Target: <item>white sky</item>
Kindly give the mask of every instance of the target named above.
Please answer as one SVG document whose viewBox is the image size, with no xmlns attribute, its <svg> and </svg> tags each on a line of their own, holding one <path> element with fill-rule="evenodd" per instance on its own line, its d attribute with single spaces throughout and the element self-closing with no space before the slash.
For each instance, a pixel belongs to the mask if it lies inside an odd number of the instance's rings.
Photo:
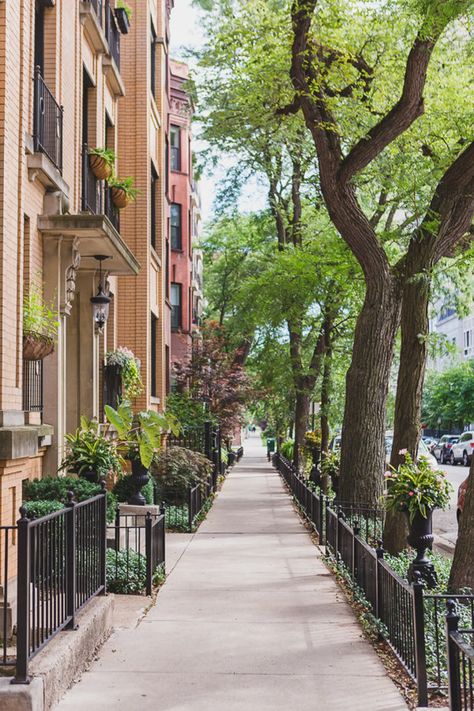
<svg viewBox="0 0 474 711">
<path fill-rule="evenodd" d="M 186 60 L 192 67 L 192 62 L 185 55 L 184 49 L 197 49 L 204 43 L 204 34 L 201 28 L 201 12 L 192 5 L 191 0 L 175 0 L 175 5 L 171 15 L 170 38 L 172 58 Z M 214 175 L 208 175 L 204 174 L 200 182 L 200 186 L 202 205 L 202 214 L 204 222 L 212 217 L 214 198 L 218 181 L 224 176 L 226 168 L 230 168 L 231 162 L 224 157 L 221 170 L 217 169 Z M 259 185 L 257 180 L 252 180 L 244 190 L 239 205 L 241 211 L 261 210 L 264 206 L 266 198 L 266 188 Z M 193 127 L 194 139 L 194 150 L 199 152 L 198 125 Z"/>
</svg>

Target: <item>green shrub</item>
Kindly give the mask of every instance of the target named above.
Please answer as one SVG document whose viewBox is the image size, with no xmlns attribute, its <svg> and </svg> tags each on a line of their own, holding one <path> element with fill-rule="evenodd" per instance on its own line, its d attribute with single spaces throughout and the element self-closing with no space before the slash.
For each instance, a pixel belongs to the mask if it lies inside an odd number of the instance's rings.
<svg viewBox="0 0 474 711">
<path fill-rule="evenodd" d="M 113 492 L 118 502 L 126 503 L 135 490 L 131 475 L 126 475 L 119 479 L 116 483 L 113 489 Z M 141 492 L 145 498 L 147 504 L 150 505 L 154 503 L 154 491 L 152 478 L 141 490 Z"/>
<path fill-rule="evenodd" d="M 111 549 L 107 549 L 106 554 L 106 569 L 107 589 L 111 592 L 121 594 L 141 594 L 145 588 L 146 582 L 146 557 L 130 549 L 117 551 Z"/>
<path fill-rule="evenodd" d="M 204 485 L 207 481 L 212 471 L 212 464 L 204 455 L 182 447 L 171 447 L 161 451 L 157 454 L 150 471 L 156 482 L 160 499 L 168 504 L 179 506 L 187 503 L 189 487 L 200 483 Z"/>
<path fill-rule="evenodd" d="M 35 518 L 40 518 L 54 512 L 64 508 L 64 504 L 59 501 L 51 500 L 40 500 L 36 501 L 27 501 L 23 503 L 23 506 L 26 510 L 26 516 L 30 519 Z"/>
<path fill-rule="evenodd" d="M 284 457 L 290 461 L 292 461 L 294 452 L 294 441 L 292 440 L 286 440 L 281 446 L 281 453 Z"/>
<path fill-rule="evenodd" d="M 188 509 L 187 505 L 179 506 L 169 505 L 166 507 L 165 520 L 166 529 L 175 532 L 189 532 L 189 524 Z"/>
<path fill-rule="evenodd" d="M 73 492 L 75 500 L 79 502 L 98 495 L 102 490 L 100 484 L 90 482 L 84 479 L 72 477 L 45 477 L 42 479 L 38 479 L 31 481 L 25 481 L 23 487 L 23 497 L 25 505 L 29 502 L 41 502 L 45 501 L 54 502 L 63 506 L 67 500 L 67 496 L 69 491 Z M 107 491 L 107 521 L 113 523 L 117 499 L 113 493 Z"/>
</svg>

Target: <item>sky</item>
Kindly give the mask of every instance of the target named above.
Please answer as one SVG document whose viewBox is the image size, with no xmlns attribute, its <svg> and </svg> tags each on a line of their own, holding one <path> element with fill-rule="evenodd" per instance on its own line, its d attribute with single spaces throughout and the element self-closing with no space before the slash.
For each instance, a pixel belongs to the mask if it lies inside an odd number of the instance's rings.
<svg viewBox="0 0 474 711">
<path fill-rule="evenodd" d="M 192 61 L 186 56 L 185 49 L 196 49 L 202 46 L 204 42 L 204 33 L 202 29 L 201 11 L 192 6 L 191 0 L 174 0 L 174 8 L 171 14 L 170 39 L 172 57 L 186 61 L 192 65 Z M 232 161 L 224 157 L 221 166 L 217 168 L 214 175 L 204 174 L 200 181 L 202 215 L 204 223 L 212 217 L 213 211 L 213 205 L 218 183 L 224 176 L 226 169 L 232 166 Z M 262 209 L 265 204 L 267 192 L 265 187 L 256 179 L 252 179 L 244 189 L 239 204 L 239 210 L 245 212 Z M 194 145 L 194 150 L 199 152 L 199 127 L 195 123 L 193 127 Z"/>
</svg>

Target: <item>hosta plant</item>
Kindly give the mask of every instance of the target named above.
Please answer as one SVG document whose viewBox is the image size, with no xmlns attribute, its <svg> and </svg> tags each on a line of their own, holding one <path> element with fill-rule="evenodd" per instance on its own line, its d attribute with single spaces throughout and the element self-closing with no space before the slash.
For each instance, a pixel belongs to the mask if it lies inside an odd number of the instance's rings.
<svg viewBox="0 0 474 711">
<path fill-rule="evenodd" d="M 405 449 L 399 453 L 404 455 L 404 462 L 396 468 L 392 468 L 384 474 L 387 483 L 386 504 L 387 509 L 395 512 L 406 511 L 411 523 L 415 517 L 419 512 L 425 519 L 434 508 L 446 508 L 449 504 L 452 487 L 448 481 L 444 472 L 433 469 L 426 458 L 420 457 L 416 463 Z"/>
</svg>

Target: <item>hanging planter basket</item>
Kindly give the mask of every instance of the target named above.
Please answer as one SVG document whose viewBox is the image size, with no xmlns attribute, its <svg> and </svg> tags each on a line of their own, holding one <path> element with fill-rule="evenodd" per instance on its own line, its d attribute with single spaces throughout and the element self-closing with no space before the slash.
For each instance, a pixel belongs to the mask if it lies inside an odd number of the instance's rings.
<svg viewBox="0 0 474 711">
<path fill-rule="evenodd" d="M 115 16 L 119 29 L 122 34 L 128 34 L 130 27 L 130 21 L 127 13 L 124 7 L 116 7 L 115 10 Z"/>
<path fill-rule="evenodd" d="M 25 360 L 32 361 L 42 360 L 54 351 L 54 340 L 50 337 L 40 334 L 32 332 L 26 332 L 23 336 L 23 357 Z"/>
<path fill-rule="evenodd" d="M 91 169 L 97 179 L 102 180 L 107 180 L 112 174 L 112 166 L 106 161 L 104 157 L 93 153 L 89 154 L 89 160 Z"/>
<path fill-rule="evenodd" d="M 126 191 L 121 188 L 115 187 L 113 186 L 111 189 L 112 199 L 114 204 L 118 209 L 122 209 L 126 208 L 132 199 L 130 195 L 128 195 Z"/>
</svg>

